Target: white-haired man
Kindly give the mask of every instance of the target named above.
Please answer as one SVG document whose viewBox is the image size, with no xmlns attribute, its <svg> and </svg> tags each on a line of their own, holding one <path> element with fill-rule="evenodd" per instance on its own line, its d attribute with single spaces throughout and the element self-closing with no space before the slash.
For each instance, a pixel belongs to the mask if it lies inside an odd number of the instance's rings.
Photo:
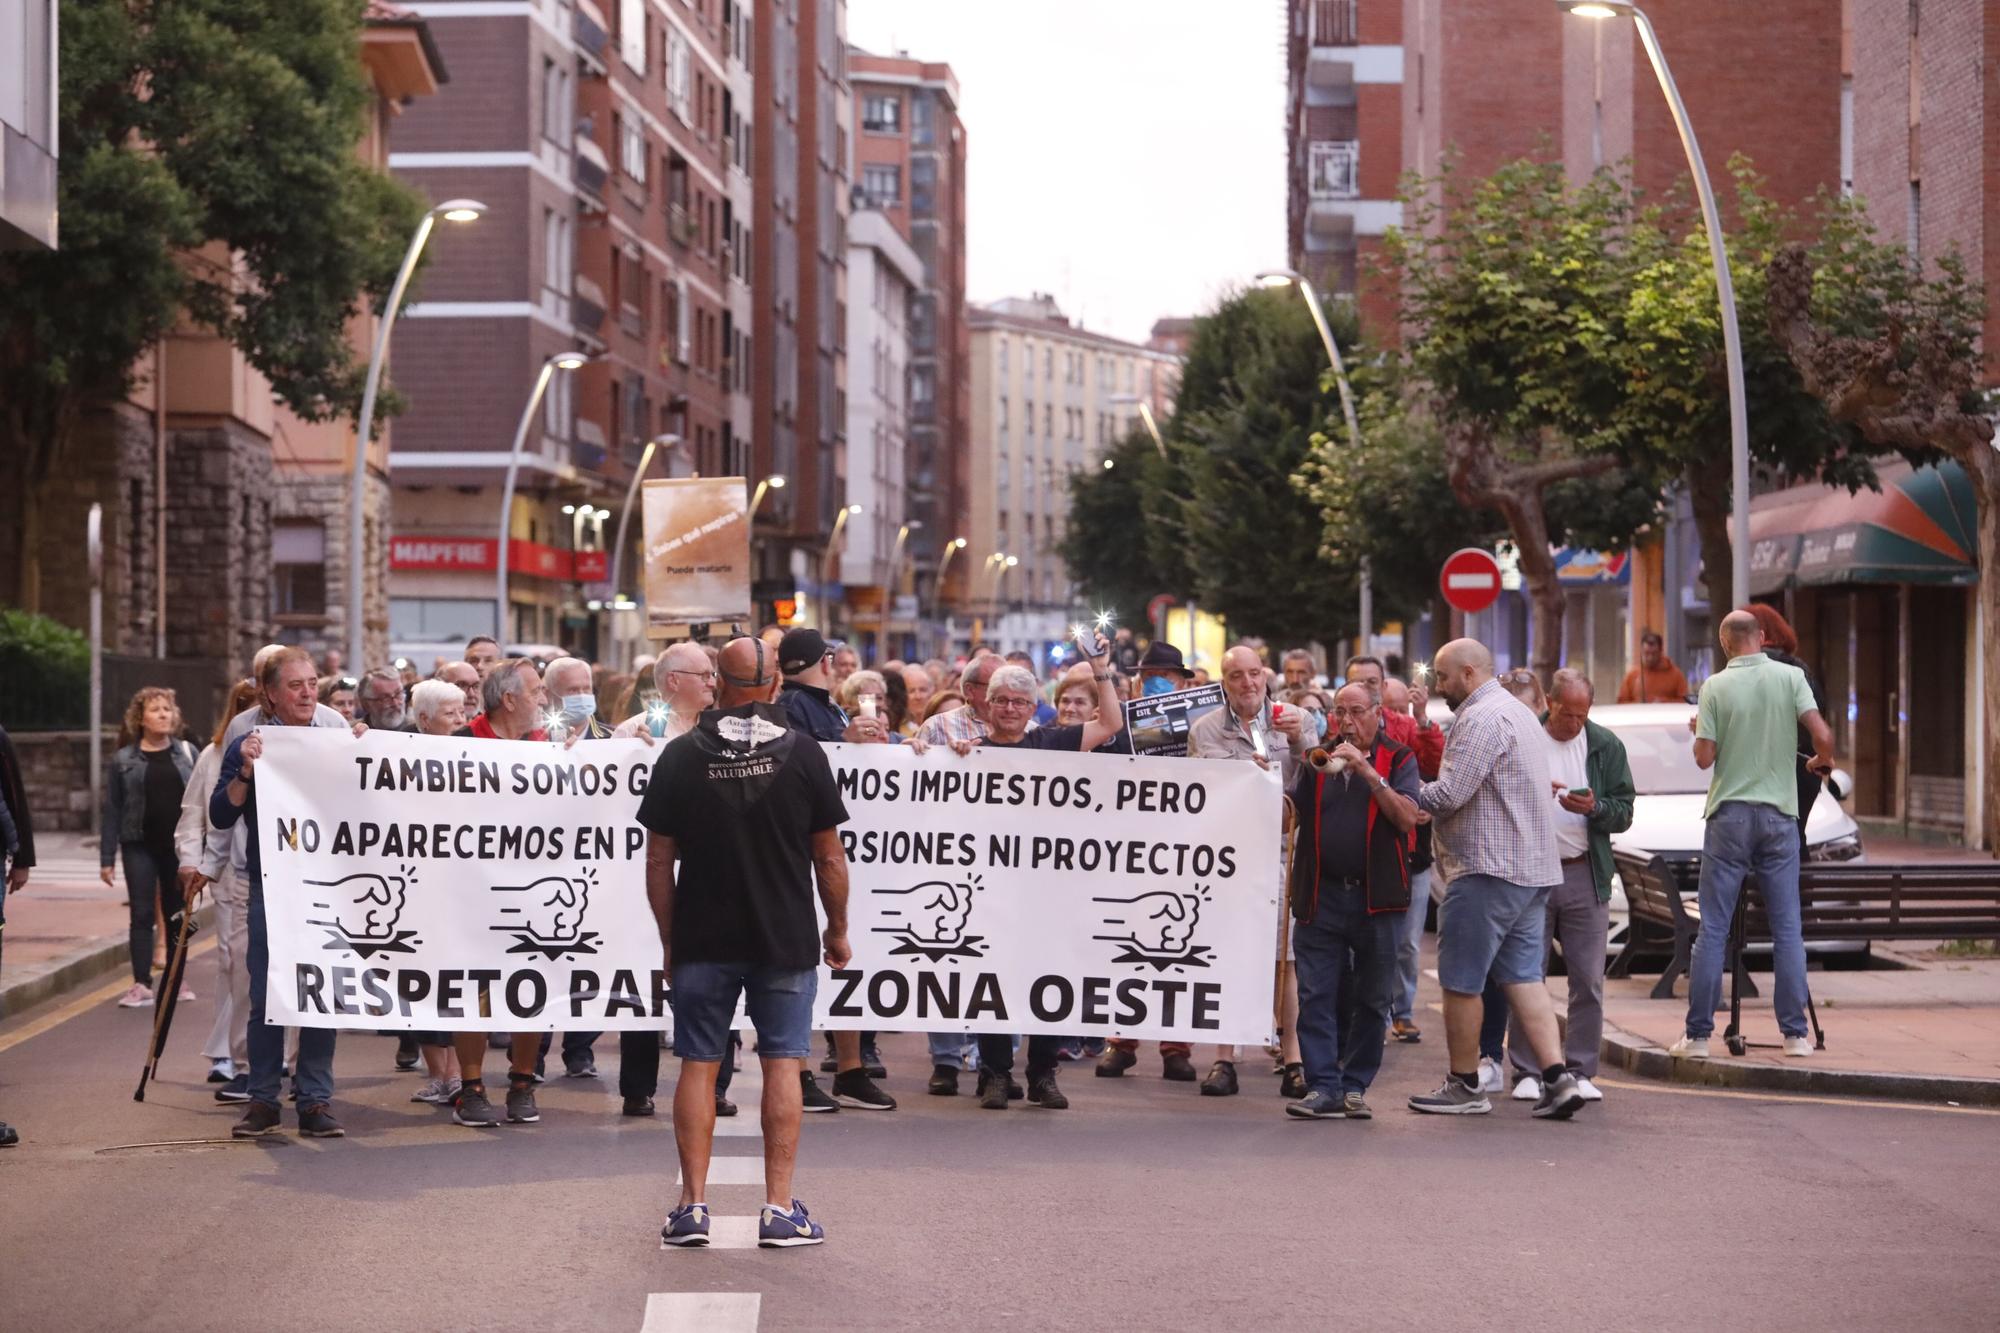
<svg viewBox="0 0 2000 1333">
<path fill-rule="evenodd" d="M 653 678 L 662 707 L 645 709 L 620 723 L 613 733 L 617 737 L 647 736 L 672 741 L 694 727 L 702 711 L 715 703 L 716 671 L 706 649 L 690 640 L 673 644 L 653 664 Z"/>
<path fill-rule="evenodd" d="M 452 684 L 462 691 L 465 715 L 468 722 L 479 714 L 481 707 L 480 685 L 481 675 L 477 667 L 468 661 L 459 660 L 444 663 L 437 668 L 434 679 Z"/>
</svg>

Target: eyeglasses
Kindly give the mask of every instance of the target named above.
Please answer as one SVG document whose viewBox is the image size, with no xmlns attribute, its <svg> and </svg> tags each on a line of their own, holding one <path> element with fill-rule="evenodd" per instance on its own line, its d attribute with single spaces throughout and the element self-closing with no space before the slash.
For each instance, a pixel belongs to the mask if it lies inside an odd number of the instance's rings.
<svg viewBox="0 0 2000 1333">
<path fill-rule="evenodd" d="M 1331 710 L 1331 716 L 1338 718 L 1359 718 L 1373 713 L 1377 710 L 1372 706 L 1353 707 L 1337 706 Z"/>
<path fill-rule="evenodd" d="M 988 706 L 993 709 L 1033 709 L 1034 701 L 1029 699 L 1009 697 L 999 698 L 989 698 Z"/>
<path fill-rule="evenodd" d="M 707 682 L 712 682 L 718 677 L 716 672 L 713 668 L 702 671 L 694 671 L 686 669 L 669 669 L 667 675 L 688 675 Z"/>
</svg>

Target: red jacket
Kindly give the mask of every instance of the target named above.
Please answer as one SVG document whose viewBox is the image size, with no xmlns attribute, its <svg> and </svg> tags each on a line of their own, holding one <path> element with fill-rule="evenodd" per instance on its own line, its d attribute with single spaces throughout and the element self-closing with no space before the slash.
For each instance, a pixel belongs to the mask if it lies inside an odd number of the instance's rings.
<svg viewBox="0 0 2000 1333">
<path fill-rule="evenodd" d="M 1417 760 L 1420 776 L 1426 781 L 1436 781 L 1444 748 L 1444 733 L 1442 728 L 1435 726 L 1419 727 L 1417 720 L 1409 715 L 1384 709 L 1382 731 L 1392 740 L 1410 750 Z"/>
<path fill-rule="evenodd" d="M 483 738 L 497 739 L 498 737 L 486 715 L 482 713 L 473 719 L 469 725 L 457 734 Z M 546 730 L 538 728 L 518 738 L 529 741 L 545 741 L 549 739 Z"/>
</svg>

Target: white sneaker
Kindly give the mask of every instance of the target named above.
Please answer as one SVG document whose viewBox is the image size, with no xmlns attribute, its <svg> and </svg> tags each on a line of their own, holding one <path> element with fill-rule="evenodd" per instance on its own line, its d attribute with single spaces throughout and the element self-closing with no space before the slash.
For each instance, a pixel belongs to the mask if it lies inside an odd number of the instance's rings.
<svg viewBox="0 0 2000 1333">
<path fill-rule="evenodd" d="M 411 1097 L 411 1102 L 421 1102 L 436 1105 L 448 1105 L 456 1096 L 460 1086 L 460 1081 L 456 1079 L 433 1079 L 425 1082 Z"/>
<path fill-rule="evenodd" d="M 1813 1045 L 1810 1036 L 1786 1036 L 1783 1042 L 1783 1054 L 1787 1057 L 1797 1057 L 1802 1058 L 1810 1056 L 1813 1052 Z"/>
<path fill-rule="evenodd" d="M 1482 1057 L 1479 1062 L 1478 1079 L 1475 1090 L 1481 1095 L 1502 1093 L 1506 1088 L 1506 1079 L 1504 1070 L 1498 1062 Z"/>
<path fill-rule="evenodd" d="M 1512 1099 L 1519 1101 L 1538 1101 L 1542 1094 L 1541 1081 L 1535 1076 L 1529 1075 L 1523 1077 L 1514 1084 L 1511 1095 Z"/>
<path fill-rule="evenodd" d="M 1709 1059 L 1709 1043 L 1707 1038 L 1696 1039 L 1685 1034 L 1667 1049 L 1670 1056 L 1681 1058 Z"/>
<path fill-rule="evenodd" d="M 1589 1078 L 1579 1075 L 1577 1079 L 1578 1091 L 1585 1101 L 1590 1102 L 1603 1101 L 1603 1094 Z"/>
<path fill-rule="evenodd" d="M 117 1000 L 117 1007 L 132 1008 L 144 1008 L 154 1003 L 153 991 L 146 986 L 135 983 Z"/>
</svg>

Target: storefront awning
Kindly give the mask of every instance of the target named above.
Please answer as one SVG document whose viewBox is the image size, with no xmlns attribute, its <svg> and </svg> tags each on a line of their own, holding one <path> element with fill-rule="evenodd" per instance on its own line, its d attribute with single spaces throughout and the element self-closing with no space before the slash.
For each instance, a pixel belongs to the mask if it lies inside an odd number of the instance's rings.
<svg viewBox="0 0 2000 1333">
<path fill-rule="evenodd" d="M 1808 484 L 1753 499 L 1751 519 L 1751 586 L 1754 593 L 1769 594 L 1787 587 L 1871 583 L 1968 585 L 1978 582 L 1975 498 L 1969 480 L 1957 462 L 1914 469 L 1899 461 L 1879 465 L 1880 490 L 1849 493 L 1840 488 Z"/>
</svg>

